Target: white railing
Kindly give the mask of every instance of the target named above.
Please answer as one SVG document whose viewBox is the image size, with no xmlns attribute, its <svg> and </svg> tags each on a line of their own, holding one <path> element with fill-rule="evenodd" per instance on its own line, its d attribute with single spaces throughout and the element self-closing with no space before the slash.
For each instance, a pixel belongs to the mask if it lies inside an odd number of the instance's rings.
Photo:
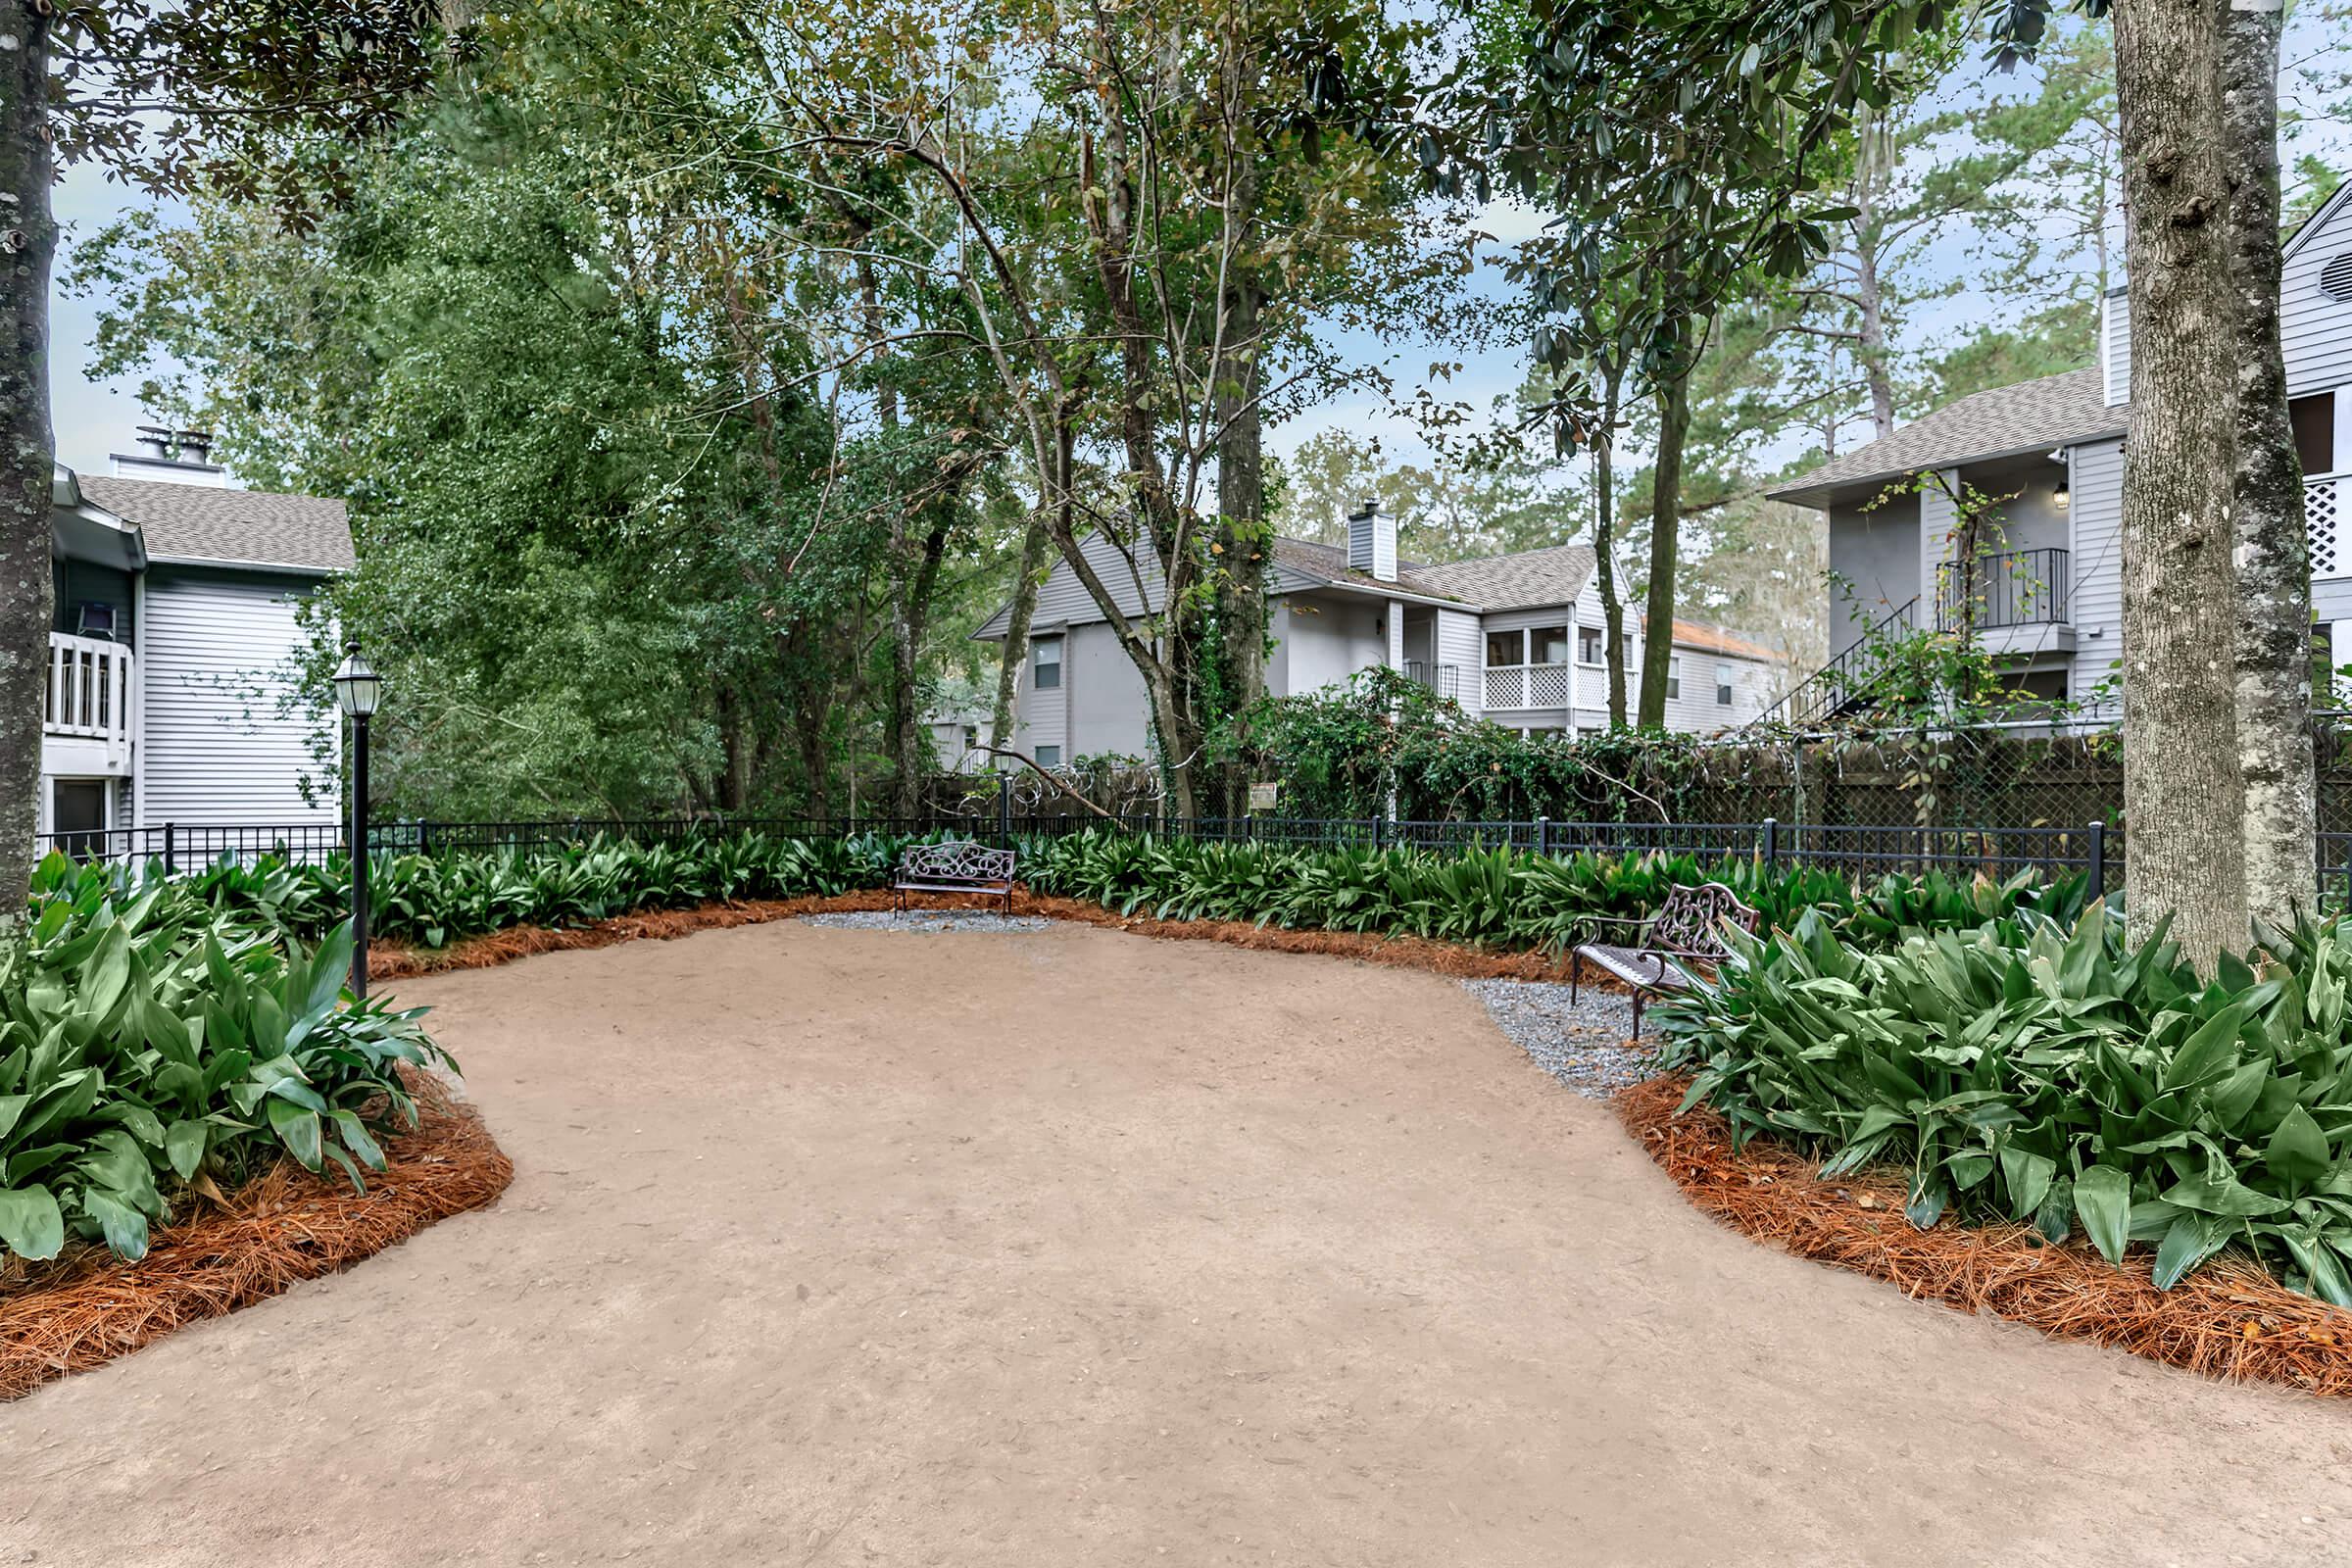
<svg viewBox="0 0 2352 1568">
<path fill-rule="evenodd" d="M 1488 667 L 1483 676 L 1486 709 L 1568 709 L 1571 705 L 1572 666 L 1562 662 L 1531 665 Z"/>
<path fill-rule="evenodd" d="M 2309 544 L 2312 577 L 2319 579 L 2352 576 L 2352 552 L 2347 552 L 2343 536 L 2346 505 L 2352 498 L 2344 489 L 2350 474 L 2326 474 L 2305 481 L 2305 513 Z"/>
<path fill-rule="evenodd" d="M 105 639 L 51 633 L 43 727 L 46 734 L 102 739 L 117 745 L 128 745 L 130 737 L 130 681 L 132 655 L 127 648 Z"/>
</svg>

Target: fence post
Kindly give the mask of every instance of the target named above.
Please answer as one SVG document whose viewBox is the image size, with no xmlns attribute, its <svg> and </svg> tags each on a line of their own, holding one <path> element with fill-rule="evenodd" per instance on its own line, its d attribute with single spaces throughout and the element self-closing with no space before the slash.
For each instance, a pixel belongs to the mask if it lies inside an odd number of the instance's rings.
<svg viewBox="0 0 2352 1568">
<path fill-rule="evenodd" d="M 2105 825 L 2103 821 L 2095 820 L 2087 824 L 2089 837 L 2087 899 L 2093 903 L 2103 901 L 2105 894 Z"/>
<path fill-rule="evenodd" d="M 163 857 L 164 868 L 167 875 L 175 874 L 175 824 L 168 819 L 163 825 Z"/>
<path fill-rule="evenodd" d="M 1762 822 L 1763 858 L 1768 867 L 1777 868 L 1779 854 L 1779 824 L 1776 818 L 1768 816 Z"/>
<path fill-rule="evenodd" d="M 1377 852 L 1384 848 L 1384 832 L 1385 818 L 1376 814 L 1370 821 L 1372 848 Z"/>
<path fill-rule="evenodd" d="M 1010 773 L 1000 771 L 998 775 L 998 807 L 999 848 L 1010 848 L 1011 831 Z"/>
<path fill-rule="evenodd" d="M 430 819 L 419 819 L 417 826 L 419 855 L 428 857 L 433 853 L 431 825 Z"/>
<path fill-rule="evenodd" d="M 1549 820 L 1547 815 L 1539 815 L 1536 821 L 1536 853 L 1539 858 L 1547 858 L 1549 854 Z"/>
</svg>

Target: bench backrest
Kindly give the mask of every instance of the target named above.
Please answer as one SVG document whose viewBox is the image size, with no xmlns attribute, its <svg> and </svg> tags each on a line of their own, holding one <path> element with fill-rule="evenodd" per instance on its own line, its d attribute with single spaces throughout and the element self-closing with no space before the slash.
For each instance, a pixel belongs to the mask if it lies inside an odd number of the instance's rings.
<svg viewBox="0 0 2352 1568">
<path fill-rule="evenodd" d="M 903 879 L 981 883 L 1003 883 L 1013 877 L 1016 858 L 1014 850 L 992 848 L 973 841 L 951 841 L 909 846 L 900 856 L 899 876 Z"/>
<path fill-rule="evenodd" d="M 1760 911 L 1741 903 L 1730 888 L 1717 882 L 1695 886 L 1676 885 L 1651 920 L 1644 936 L 1644 947 L 1711 957 L 1729 956 L 1730 950 L 1722 928 L 1726 920 L 1752 934 L 1757 924 Z"/>
</svg>

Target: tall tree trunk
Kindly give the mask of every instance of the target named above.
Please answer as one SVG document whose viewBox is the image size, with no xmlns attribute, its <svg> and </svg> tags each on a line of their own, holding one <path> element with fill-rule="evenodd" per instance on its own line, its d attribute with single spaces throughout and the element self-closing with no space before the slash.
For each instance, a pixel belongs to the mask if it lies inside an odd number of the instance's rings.
<svg viewBox="0 0 2352 1568">
<path fill-rule="evenodd" d="M 1878 204 L 1891 159 L 1888 133 L 1880 118 L 1865 108 L 1857 131 L 1857 168 L 1852 196 L 1859 215 L 1852 220 L 1855 239 L 1855 292 L 1859 310 L 1854 353 L 1862 368 L 1869 393 L 1875 438 L 1885 438 L 1894 430 L 1894 404 L 1885 323 L 1885 292 L 1880 273 L 1881 252 L 1885 239 Z"/>
<path fill-rule="evenodd" d="M 2311 729 L 2311 578 L 2299 462 L 2287 410 L 2279 317 L 2280 255 L 2277 83 L 2281 13 L 2231 9 L 2222 22 L 2223 159 L 2233 182 L 2229 213 L 2229 249 L 2236 296 L 2236 442 L 2233 486 L 2239 621 L 2235 649 L 2237 747 L 2243 789 L 2247 904 L 2254 917 L 2284 930 L 2298 911 L 2317 912 L 2316 786 Z"/>
<path fill-rule="evenodd" d="M 1026 657 L 1030 629 L 1039 591 L 1052 550 L 1052 540 L 1042 521 L 1033 516 L 1025 529 L 1000 667 L 997 692 L 991 717 L 990 745 L 999 749 L 1011 745 L 1017 711 L 1018 675 Z"/>
<path fill-rule="evenodd" d="M 1241 718 L 1265 693 L 1268 552 L 1271 546 L 1265 524 L 1257 347 L 1258 301 L 1254 281 L 1244 276 L 1228 288 L 1224 334 L 1215 377 L 1215 414 L 1219 424 L 1217 488 L 1219 515 L 1215 537 L 1217 712 L 1203 715 L 1207 721 L 1233 720 L 1239 728 Z M 1229 817 L 1242 815 L 1246 779 L 1239 761 L 1224 770 L 1222 812 Z"/>
<path fill-rule="evenodd" d="M 2229 205 L 2219 77 L 2219 9 L 2201 0 L 2121 0 L 2114 21 L 2127 220 L 2127 269 L 2133 288 L 2131 406 L 2122 508 L 2125 809 L 2129 834 L 2131 917 L 2139 932 L 2169 913 L 2183 956 L 2209 975 L 2221 951 L 2244 949 L 2249 933 L 2233 671 L 2237 605 L 2231 519 L 2237 331 L 2226 228 Z"/>
<path fill-rule="evenodd" d="M 1604 662 L 1607 673 L 1609 725 L 1616 730 L 1626 726 L 1628 715 L 1628 685 L 1625 653 L 1623 598 L 1616 579 L 1616 498 L 1613 464 L 1615 434 L 1621 414 L 1625 368 L 1621 359 L 1610 362 L 1604 372 L 1601 439 L 1594 446 L 1596 575 L 1604 621 Z"/>
<path fill-rule="evenodd" d="M 1679 354 L 1654 387 L 1659 414 L 1658 446 L 1654 466 L 1654 493 L 1638 723 L 1644 730 L 1664 727 L 1666 689 L 1674 644 L 1681 485 L 1685 444 L 1690 424 L 1688 355 Z"/>
<path fill-rule="evenodd" d="M 930 525 L 923 537 L 910 574 L 895 584 L 892 627 L 893 689 L 890 699 L 889 718 L 892 732 L 893 779 L 892 815 L 909 819 L 921 815 L 923 782 L 923 732 L 916 703 L 921 650 L 956 510 L 960 507 L 963 480 L 957 479 L 950 493 L 932 503 Z"/>
<path fill-rule="evenodd" d="M 51 201 L 53 163 L 45 119 L 50 8 L 22 0 L 0 0 L 0 460 L 5 462 L 5 480 L 0 482 L 0 929 L 16 924 L 25 906 L 38 819 L 48 639 L 53 613 L 50 547 L 54 451 L 47 372 L 48 295 L 56 236 Z"/>
<path fill-rule="evenodd" d="M 1228 6 L 1219 95 L 1226 146 L 1224 277 L 1212 372 L 1219 516 L 1215 536 L 1216 678 L 1212 711 L 1201 715 L 1205 724 L 1240 716 L 1264 695 L 1267 558 L 1261 444 L 1260 284 L 1255 264 L 1260 185 L 1251 94 L 1260 71 L 1250 5 Z M 1240 815 L 1245 779 L 1237 763 L 1224 780 L 1225 815 Z"/>
</svg>

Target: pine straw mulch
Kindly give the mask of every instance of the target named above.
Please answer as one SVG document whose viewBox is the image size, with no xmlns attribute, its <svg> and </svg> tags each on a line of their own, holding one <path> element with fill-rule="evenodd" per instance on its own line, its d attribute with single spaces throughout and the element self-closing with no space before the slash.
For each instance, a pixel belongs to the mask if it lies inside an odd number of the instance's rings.
<svg viewBox="0 0 2352 1568">
<path fill-rule="evenodd" d="M 1801 1255 L 1890 1282 L 1912 1297 L 2022 1323 L 2056 1338 L 2088 1341 L 2223 1380 L 2271 1382 L 2320 1395 L 2352 1396 L 2352 1314 L 2285 1288 L 2249 1259 L 2224 1253 L 2166 1293 L 2150 1283 L 2148 1249 L 2135 1250 L 2119 1270 L 2082 1241 L 2053 1247 L 2020 1224 L 1970 1227 L 1947 1223 L 1920 1233 L 1905 1220 L 1901 1179 L 1869 1172 L 1828 1182 L 1817 1177 L 1818 1163 L 1763 1138 L 1735 1153 L 1727 1121 L 1703 1105 L 1677 1117 L 1688 1079 L 1655 1078 L 1620 1091 L 1614 1105 L 1630 1133 L 1698 1207 L 1749 1236 Z"/>
<path fill-rule="evenodd" d="M 1546 953 L 1492 951 L 1408 936 L 1262 928 L 1247 922 L 1126 917 L 1093 903 L 1016 892 L 1013 912 L 1114 929 L 1165 940 L 1211 941 L 1261 951 L 1319 954 L 1434 972 L 1455 978 L 1566 979 L 1566 957 Z M 370 978 L 396 979 L 448 970 L 491 967 L 540 953 L 601 948 L 641 939 L 671 940 L 705 930 L 769 922 L 816 913 L 883 911 L 894 907 L 893 894 L 871 890 L 825 898 L 711 903 L 693 909 L 641 912 L 575 928 L 514 927 L 430 949 L 379 944 L 369 950 Z M 950 895 L 912 906 L 919 910 L 1000 907 L 996 899 Z M 1593 989 L 1613 989 L 1606 977 L 1587 977 Z"/>
<path fill-rule="evenodd" d="M 383 1140 L 388 1170 L 368 1173 L 367 1193 L 358 1194 L 338 1171 L 313 1175 L 288 1159 L 214 1202 L 188 1196 L 183 1219 L 154 1233 L 147 1256 L 130 1264 L 96 1245 L 73 1246 L 56 1261 L 27 1265 L 15 1258 L 0 1266 L 0 1401 L 22 1396 L 41 1384 L 128 1353 L 193 1321 L 220 1316 L 362 1260 L 453 1214 L 491 1203 L 508 1186 L 514 1170 L 472 1106 L 457 1101 L 430 1073 L 408 1074 L 421 1115 L 417 1130 Z"/>
</svg>

